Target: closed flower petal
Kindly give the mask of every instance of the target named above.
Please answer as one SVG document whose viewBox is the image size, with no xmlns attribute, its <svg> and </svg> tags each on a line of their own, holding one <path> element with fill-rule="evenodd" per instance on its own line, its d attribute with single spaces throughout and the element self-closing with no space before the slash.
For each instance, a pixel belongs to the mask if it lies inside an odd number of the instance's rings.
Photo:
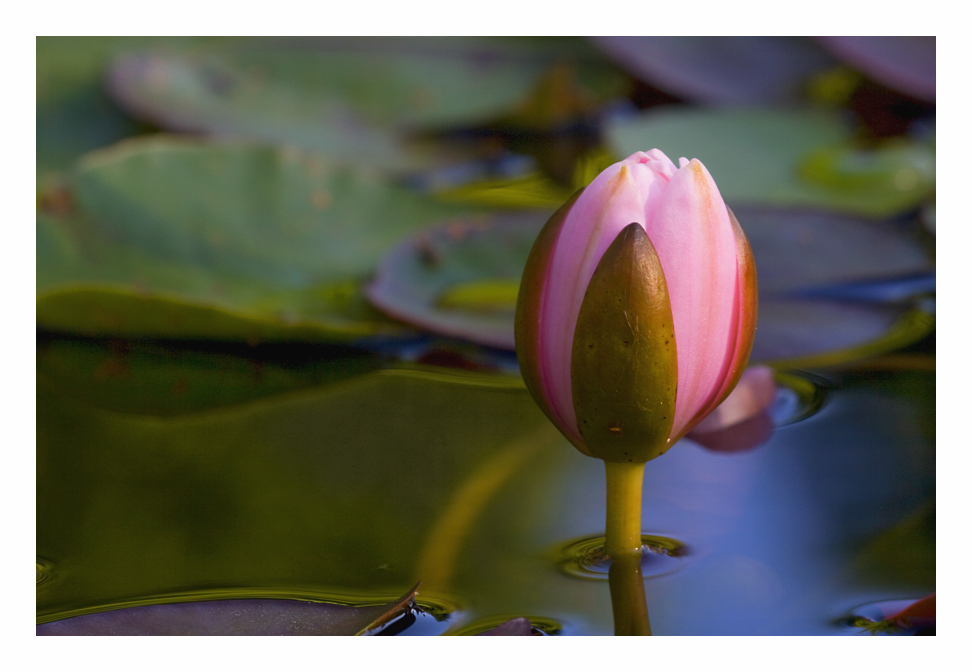
<svg viewBox="0 0 972 672">
<path fill-rule="evenodd" d="M 705 167 L 697 160 L 681 159 L 678 169 L 659 149 L 636 153 L 607 169 L 551 218 L 534 245 L 523 276 L 516 318 L 517 350 L 526 384 L 546 414 L 581 451 L 611 460 L 630 453 L 636 439 L 624 427 L 661 444 L 634 451 L 642 461 L 660 455 L 718 405 L 734 387 L 748 360 L 756 320 L 756 275 L 748 243 Z M 628 452 L 616 453 L 609 444 L 587 445 L 578 428 L 576 405 L 585 409 L 586 422 L 609 423 L 619 446 L 627 440 Z M 582 305 L 586 312 L 583 350 L 574 340 Z M 634 224 L 648 236 L 645 242 L 631 235 Z M 589 443 L 602 429 L 584 429 Z M 582 364 L 574 360 L 594 352 Z M 592 289 L 596 270 L 600 279 Z"/>
</svg>

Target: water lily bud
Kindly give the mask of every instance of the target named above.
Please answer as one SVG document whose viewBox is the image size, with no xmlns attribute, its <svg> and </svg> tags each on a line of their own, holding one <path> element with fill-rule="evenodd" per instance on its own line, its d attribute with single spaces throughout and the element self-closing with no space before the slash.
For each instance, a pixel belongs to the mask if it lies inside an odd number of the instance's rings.
<svg viewBox="0 0 972 672">
<path fill-rule="evenodd" d="M 518 297 L 515 328 L 517 354 L 526 386 L 547 416 L 581 452 L 611 462 L 645 462 L 663 453 L 727 398 L 746 367 L 755 331 L 757 306 L 756 273 L 748 240 L 705 167 L 697 160 L 681 159 L 678 168 L 659 149 L 636 153 L 604 170 L 590 185 L 573 196 L 544 226 L 529 255 Z"/>
</svg>

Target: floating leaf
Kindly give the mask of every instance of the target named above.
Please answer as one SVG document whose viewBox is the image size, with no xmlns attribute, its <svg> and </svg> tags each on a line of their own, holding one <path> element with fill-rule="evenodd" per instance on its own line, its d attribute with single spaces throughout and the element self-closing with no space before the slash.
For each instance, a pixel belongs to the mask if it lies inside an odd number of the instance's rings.
<svg viewBox="0 0 972 672">
<path fill-rule="evenodd" d="M 833 301 L 779 299 L 760 301 L 757 331 L 750 362 L 769 363 L 777 367 L 804 368 L 841 365 L 894 351 L 917 341 L 934 331 L 935 315 L 922 309 L 890 305 L 849 303 Z"/>
<path fill-rule="evenodd" d="M 530 636 L 534 634 L 529 619 L 522 617 L 518 617 L 489 630 L 478 634 L 481 636 Z"/>
<path fill-rule="evenodd" d="M 39 186 L 51 182 L 56 173 L 67 168 L 81 155 L 89 151 L 141 132 L 140 125 L 117 108 L 102 90 L 102 78 L 104 69 L 114 53 L 122 49 L 154 42 L 154 38 L 38 37 L 36 44 L 36 172 Z"/>
<path fill-rule="evenodd" d="M 154 418 L 101 410 L 86 402 L 50 391 L 62 385 L 38 385 L 38 555 L 50 561 L 52 579 L 38 584 L 37 603 L 39 621 L 63 618 L 138 600 L 149 603 L 182 595 L 195 599 L 287 598 L 345 602 L 373 601 L 423 577 L 417 571 L 420 554 L 440 515 L 467 480 L 476 480 L 497 454 L 508 455 L 514 469 L 494 484 L 496 489 L 534 462 L 557 436 L 516 377 L 423 370 L 369 373 L 338 383 L 207 413 Z M 486 506 L 498 495 L 489 495 L 479 506 Z"/>
<path fill-rule="evenodd" d="M 606 37 L 592 38 L 595 43 L 627 70 L 644 81 L 688 100 L 709 105 L 750 105 L 792 102 L 801 99 L 803 81 L 834 63 L 832 58 L 809 39 L 796 37 L 728 37 L 724 36 L 688 37 Z"/>
<path fill-rule="evenodd" d="M 818 111 L 786 111 L 749 109 L 726 111 L 696 110 L 657 111 L 614 122 L 607 129 L 611 147 L 620 156 L 655 147 L 674 157 L 700 158 L 713 176 L 724 199 L 735 210 L 740 204 L 759 204 L 824 208 L 872 217 L 888 217 L 914 208 L 932 192 L 927 179 L 928 153 L 922 149 L 883 151 L 876 160 L 866 153 L 854 153 L 851 146 L 851 131 L 837 114 Z M 854 179 L 841 181 L 849 171 Z M 863 176 L 863 184 L 853 182 Z M 821 181 L 820 174 L 829 175 Z"/>
<path fill-rule="evenodd" d="M 575 63 L 579 78 L 602 96 L 618 93 L 626 82 L 589 49 L 530 49 L 530 43 L 473 42 L 464 46 L 454 42 L 417 38 L 409 40 L 371 40 L 319 42 L 314 45 L 255 42 L 245 48 L 198 54 L 131 53 L 115 61 L 109 76 L 109 88 L 120 102 L 141 117 L 151 119 L 167 128 L 287 143 L 390 169 L 414 168 L 422 160 L 402 144 L 400 131 L 419 127 L 460 125 L 484 121 L 511 111 L 523 99 L 539 77 L 563 56 Z"/>
<path fill-rule="evenodd" d="M 138 341 L 101 341 L 45 337 L 37 345 L 37 384 L 42 387 L 105 410 L 163 417 L 214 409 L 346 380 L 379 368 L 384 360 L 374 355 L 341 347 L 300 347 L 292 344 L 254 348 L 244 345 L 231 350 L 224 345 L 220 350 L 180 348 L 171 343 L 149 343 Z"/>
<path fill-rule="evenodd" d="M 875 221 L 827 212 L 748 207 L 733 208 L 752 246 L 761 296 L 790 294 L 794 291 L 853 282 L 877 282 L 935 271 L 933 257 L 912 222 Z"/>
<path fill-rule="evenodd" d="M 402 237 L 458 212 L 457 207 L 440 204 L 387 184 L 366 171 L 336 166 L 318 154 L 241 144 L 209 144 L 171 138 L 154 138 L 130 142 L 86 156 L 74 175 L 71 212 L 64 217 L 40 213 L 37 225 L 37 322 L 44 328 L 90 334 L 238 340 L 343 340 L 379 333 L 401 333 L 401 326 L 388 321 L 362 299 L 358 284 L 370 274 L 383 253 Z"/>
<path fill-rule="evenodd" d="M 936 38 L 931 36 L 830 36 L 816 38 L 821 44 L 838 58 L 850 64 L 875 80 L 889 87 L 928 102 L 936 102 Z"/>
<path fill-rule="evenodd" d="M 548 212 L 528 212 L 482 222 L 455 223 L 426 231 L 396 247 L 382 262 L 374 280 L 365 291 L 375 305 L 397 318 L 437 332 L 466 338 L 487 345 L 504 348 L 513 348 L 512 328 L 517 290 L 526 258 L 537 234 L 548 216 Z"/>
<path fill-rule="evenodd" d="M 208 636 L 353 635 L 365 634 L 400 616 L 413 606 L 417 585 L 397 602 L 367 607 L 286 600 L 259 599 L 208 601 L 136 606 L 78 616 L 37 626 L 37 635 L 77 636 L 81 635 L 112 636 Z"/>
</svg>

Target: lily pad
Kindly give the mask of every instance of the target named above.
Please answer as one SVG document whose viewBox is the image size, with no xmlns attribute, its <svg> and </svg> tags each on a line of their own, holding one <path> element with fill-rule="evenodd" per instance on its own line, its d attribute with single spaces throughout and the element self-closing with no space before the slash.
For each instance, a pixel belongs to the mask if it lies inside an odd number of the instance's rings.
<svg viewBox="0 0 972 672">
<path fill-rule="evenodd" d="M 243 40 L 239 38 L 187 37 L 121 37 L 38 36 L 36 42 L 36 169 L 39 186 L 54 182 L 58 173 L 70 168 L 76 159 L 87 152 L 113 143 L 127 137 L 143 134 L 149 130 L 140 122 L 127 115 L 104 91 L 104 76 L 110 62 L 118 55 L 130 50 L 159 48 L 178 49 L 188 52 L 201 48 L 224 48 Z"/>
<path fill-rule="evenodd" d="M 806 79 L 832 65 L 834 60 L 809 38 L 791 37 L 739 37 L 713 36 L 695 37 L 657 36 L 653 37 L 600 37 L 592 39 L 600 48 L 631 73 L 642 80 L 688 100 L 708 105 L 749 105 L 786 103 L 800 100 Z"/>
<path fill-rule="evenodd" d="M 480 42 L 463 46 L 455 42 L 417 38 L 410 40 L 368 40 L 324 42 L 303 45 L 267 42 L 251 43 L 249 48 L 196 54 L 130 53 L 116 60 L 109 74 L 109 90 L 126 108 L 169 129 L 287 143 L 391 169 L 413 168 L 424 161 L 402 143 L 402 130 L 433 126 L 452 126 L 482 122 L 507 113 L 521 101 L 542 74 L 564 56 L 575 63 L 581 81 L 603 97 L 622 94 L 627 80 L 589 49 L 529 48 L 532 43 Z"/>
<path fill-rule="evenodd" d="M 513 345 L 512 325 L 519 282 L 530 249 L 549 212 L 543 211 L 497 217 L 488 222 L 463 222 L 425 231 L 399 245 L 384 258 L 373 281 L 366 290 L 369 300 L 381 309 L 399 319 L 433 331 L 463 338 L 494 347 L 511 349 Z"/>
<path fill-rule="evenodd" d="M 935 267 L 932 254 L 927 250 L 921 234 L 911 222 L 869 220 L 830 212 L 751 207 L 733 207 L 751 245 L 757 267 L 760 296 L 784 295 L 794 291 L 853 282 L 880 281 L 933 272 Z"/>
<path fill-rule="evenodd" d="M 829 36 L 816 38 L 821 44 L 838 58 L 848 63 L 873 79 L 891 88 L 927 102 L 936 102 L 936 36 Z"/>
<path fill-rule="evenodd" d="M 192 600 L 291 599 L 362 605 L 384 603 L 422 578 L 420 606 L 444 604 L 450 633 L 479 622 L 477 633 L 523 614 L 539 629 L 553 620 L 564 635 L 611 633 L 611 604 L 606 584 L 567 577 L 549 554 L 569 540 L 604 531 L 604 469 L 561 440 L 522 387 L 497 385 L 497 378 L 423 370 L 374 373 L 302 393 L 205 414 L 158 419 L 109 412 L 37 387 L 37 615 L 39 624 L 117 607 Z M 834 586 L 832 576 L 847 576 L 863 535 L 889 527 L 912 502 L 934 489 L 934 441 L 907 420 L 917 409 L 880 379 L 866 386 L 854 382 L 830 395 L 824 414 L 777 431 L 764 449 L 736 457 L 703 450 L 686 440 L 646 469 L 642 517 L 653 534 L 671 533 L 689 547 L 684 570 L 644 584 L 653 626 L 658 634 L 695 633 L 828 634 L 828 618 L 865 589 L 873 596 L 875 588 L 857 578 Z M 793 599 L 773 600 L 789 576 L 796 594 Z M 920 412 L 934 420 L 934 399 L 920 394 Z M 934 590 L 934 574 L 915 587 L 916 596 Z M 893 543 L 881 557 L 889 565 L 902 559 Z M 883 583 L 881 595 L 906 596 Z M 913 395 L 914 377 L 901 383 Z"/>
<path fill-rule="evenodd" d="M 531 636 L 534 634 L 529 619 L 523 617 L 519 617 L 510 620 L 500 625 L 479 634 L 478 636 Z"/>
<path fill-rule="evenodd" d="M 106 636 L 175 636 L 208 635 L 212 636 L 349 635 L 365 634 L 402 615 L 413 607 L 416 589 L 414 588 L 395 603 L 367 607 L 288 600 L 257 599 L 208 601 L 136 606 L 73 617 L 36 626 L 38 636 L 74 636 L 85 635 Z"/>
<path fill-rule="evenodd" d="M 864 151 L 852 147 L 850 127 L 834 112 L 744 109 L 722 111 L 702 110 L 656 111 L 610 123 L 606 131 L 613 150 L 621 156 L 656 147 L 673 157 L 699 158 L 712 174 L 725 201 L 734 209 L 743 204 L 789 206 L 831 209 L 875 218 L 888 217 L 916 208 L 934 189 L 934 148 L 917 142 L 902 152 L 899 145 Z"/>
<path fill-rule="evenodd" d="M 339 382 L 378 369 L 387 359 L 371 354 L 340 346 L 297 346 L 293 344 L 254 347 L 243 345 L 232 348 L 223 343 L 221 348 L 177 347 L 172 343 L 112 340 L 105 341 L 47 336 L 38 341 L 36 357 L 38 386 L 104 410 L 159 417 L 165 417 L 216 409 Z"/>
<path fill-rule="evenodd" d="M 333 164 L 320 154 L 238 143 L 211 144 L 165 137 L 130 141 L 86 156 L 74 173 L 66 213 L 37 215 L 37 322 L 43 328 L 87 334 L 237 340 L 346 340 L 368 335 L 401 333 L 400 325 L 390 322 L 361 299 L 359 285 L 372 271 L 383 253 L 403 237 L 460 211 L 385 183 L 375 173 Z"/>
<path fill-rule="evenodd" d="M 895 305 L 787 299 L 760 301 L 756 335 L 751 356 L 753 363 L 768 363 L 778 367 L 804 368 L 835 365 L 860 360 L 894 351 L 917 341 L 932 332 L 935 324 L 934 314 L 919 308 Z"/>
<path fill-rule="evenodd" d="M 116 413 L 51 390 L 60 386 L 38 385 L 38 556 L 47 559 L 49 580 L 37 583 L 37 607 L 39 623 L 103 610 L 111 605 L 209 599 L 282 598 L 352 603 L 378 603 L 416 581 L 440 591 L 476 515 L 519 469 L 531 466 L 555 444 L 559 436 L 536 407 L 518 378 L 421 370 L 375 372 L 297 393 L 260 400 L 214 412 L 162 418 Z M 461 509 L 468 522 L 457 527 L 441 516 L 456 496 L 468 490 Z"/>
<path fill-rule="evenodd" d="M 906 305 L 856 304 L 798 297 L 803 290 L 827 288 L 831 299 L 842 297 L 835 287 L 848 283 L 894 281 L 910 274 L 930 272 L 934 267 L 910 223 L 879 222 L 828 213 L 742 208 L 736 211 L 751 244 L 759 275 L 760 315 L 753 355 L 753 362 L 793 361 L 834 351 L 845 352 L 870 343 L 877 349 L 900 346 L 927 333 L 933 320 L 911 319 L 906 295 L 894 297 Z M 530 248 L 549 213 L 534 210 L 483 222 L 456 223 L 425 231 L 401 244 L 385 257 L 366 293 L 374 304 L 395 317 L 416 326 L 498 348 L 514 349 L 513 316 L 520 275 Z M 859 299 L 859 291 L 843 298 Z"/>
</svg>

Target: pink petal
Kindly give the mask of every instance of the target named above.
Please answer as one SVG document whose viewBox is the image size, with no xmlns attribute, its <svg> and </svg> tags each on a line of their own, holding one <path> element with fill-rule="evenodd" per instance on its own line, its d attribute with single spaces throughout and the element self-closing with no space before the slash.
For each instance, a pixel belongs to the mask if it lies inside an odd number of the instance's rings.
<svg viewBox="0 0 972 672">
<path fill-rule="evenodd" d="M 659 201 L 671 175 L 675 174 L 675 167 L 661 151 L 639 152 L 605 170 L 585 189 L 567 216 L 554 249 L 544 287 L 544 294 L 539 336 L 544 346 L 540 361 L 545 396 L 549 399 L 552 412 L 558 417 L 560 426 L 568 429 L 568 439 L 580 443 L 573 406 L 570 372 L 574 329 L 586 289 L 597 265 L 606 250 L 623 228 L 633 222 L 645 225 L 645 216 Z"/>
<path fill-rule="evenodd" d="M 688 430 L 714 412 L 732 392 L 743 375 L 754 341 L 758 308 L 758 291 L 755 265 L 748 241 L 735 215 L 730 209 L 728 212 L 736 244 L 737 260 L 737 291 L 735 299 L 736 318 L 735 337 L 734 343 L 728 344 L 732 354 L 722 382 L 710 401 L 697 412 L 695 418 L 689 423 Z"/>
<path fill-rule="evenodd" d="M 711 451 L 725 453 L 740 453 L 750 451 L 766 443 L 772 436 L 775 428 L 772 420 L 767 413 L 763 412 L 731 426 L 707 432 L 699 432 L 698 427 L 687 434 L 687 438 Z"/>
<path fill-rule="evenodd" d="M 724 401 L 711 413 L 695 426 L 691 433 L 703 433 L 721 430 L 742 422 L 763 412 L 772 404 L 776 397 L 776 385 L 771 368 L 764 366 L 755 366 L 746 370 L 736 386 Z"/>
<path fill-rule="evenodd" d="M 698 160 L 694 159 L 676 173 L 657 203 L 646 203 L 647 232 L 658 253 L 666 278 L 671 299 L 678 359 L 678 382 L 675 417 L 671 438 L 674 442 L 688 431 L 696 417 L 716 396 L 730 366 L 736 340 L 739 308 L 736 242 L 726 206 L 711 176 Z"/>
</svg>

